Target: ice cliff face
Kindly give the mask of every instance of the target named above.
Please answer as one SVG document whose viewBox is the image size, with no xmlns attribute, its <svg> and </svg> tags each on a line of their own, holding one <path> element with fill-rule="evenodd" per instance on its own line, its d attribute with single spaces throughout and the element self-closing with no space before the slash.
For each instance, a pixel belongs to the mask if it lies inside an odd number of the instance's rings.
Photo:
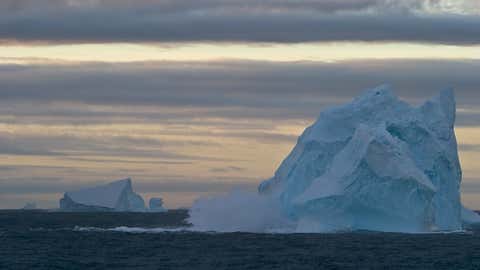
<svg viewBox="0 0 480 270">
<path fill-rule="evenodd" d="M 460 195 L 459 188 L 462 174 L 457 152 L 457 145 L 454 129 L 456 107 L 453 90 L 446 90 L 419 107 L 414 107 L 398 99 L 385 85 L 368 91 L 349 104 L 324 111 L 316 122 L 304 131 L 293 150 L 282 163 L 272 178 L 259 185 L 259 193 L 279 198 L 284 213 L 297 222 L 297 231 L 318 231 L 361 229 L 387 231 L 412 231 L 457 230 L 462 228 Z"/>
<path fill-rule="evenodd" d="M 68 211 L 144 211 L 146 210 L 144 201 L 142 197 L 134 192 L 132 188 L 132 182 L 130 178 L 120 180 L 104 185 L 68 192 L 65 193 L 63 198 L 60 201 L 60 209 Z"/>
</svg>

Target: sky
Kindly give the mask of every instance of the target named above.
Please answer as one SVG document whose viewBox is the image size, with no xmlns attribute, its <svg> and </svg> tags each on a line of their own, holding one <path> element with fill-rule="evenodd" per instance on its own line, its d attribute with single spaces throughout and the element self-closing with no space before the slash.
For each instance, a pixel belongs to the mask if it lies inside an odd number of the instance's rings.
<svg viewBox="0 0 480 270">
<path fill-rule="evenodd" d="M 196 198 L 229 191 L 233 188 L 254 190 L 260 181 L 270 177 L 306 127 L 312 123 L 323 109 L 350 101 L 365 90 L 383 84 L 390 84 L 399 97 L 417 105 L 447 87 L 455 88 L 458 108 L 456 130 L 463 170 L 462 201 L 469 207 L 480 209 L 480 120 L 480 1 L 474 0 L 241 0 L 2 0 L 0 6 L 0 208 L 18 208 L 31 201 L 44 208 L 58 207 L 58 199 L 67 191 L 129 177 L 133 179 L 134 189 L 147 199 L 154 196 L 163 197 L 167 208 L 188 207 Z"/>
</svg>

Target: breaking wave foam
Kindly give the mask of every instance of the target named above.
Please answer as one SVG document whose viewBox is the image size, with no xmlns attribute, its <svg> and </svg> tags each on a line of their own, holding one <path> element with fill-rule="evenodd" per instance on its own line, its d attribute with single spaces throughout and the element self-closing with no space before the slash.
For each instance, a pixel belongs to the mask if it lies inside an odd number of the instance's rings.
<svg viewBox="0 0 480 270">
<path fill-rule="evenodd" d="M 138 233 L 155 233 L 178 232 L 186 232 L 191 231 L 190 228 L 186 227 L 174 228 L 153 228 L 131 227 L 123 226 L 111 228 L 88 227 L 86 227 L 76 226 L 73 230 L 75 231 L 84 232 L 106 232 L 104 231 L 113 232 Z"/>
<path fill-rule="evenodd" d="M 116 232 L 121 233 L 144 234 L 149 234 L 172 233 L 194 233 L 217 234 L 237 232 L 243 232 L 241 231 L 210 231 L 198 230 L 194 228 L 190 227 L 170 228 L 153 228 L 131 227 L 123 226 L 112 228 L 86 227 L 77 226 L 72 230 L 78 232 Z M 459 230 L 457 231 L 449 231 L 427 232 L 405 233 L 400 234 L 473 234 L 473 231 L 463 230 Z M 275 230 L 271 230 L 263 232 L 253 232 L 251 233 L 274 234 L 291 234 L 314 233 L 312 232 L 297 232 L 290 229 L 286 230 L 279 229 Z M 382 233 L 389 233 L 387 232 L 380 232 L 358 231 L 344 231 L 335 233 L 339 233 Z M 53 230 L 42 229 L 47 231 L 51 231 Z M 332 232 L 321 232 L 324 233 L 334 233 Z M 57 229 L 60 230 L 68 230 L 66 229 Z M 34 231 L 42 231 L 38 229 Z"/>
</svg>

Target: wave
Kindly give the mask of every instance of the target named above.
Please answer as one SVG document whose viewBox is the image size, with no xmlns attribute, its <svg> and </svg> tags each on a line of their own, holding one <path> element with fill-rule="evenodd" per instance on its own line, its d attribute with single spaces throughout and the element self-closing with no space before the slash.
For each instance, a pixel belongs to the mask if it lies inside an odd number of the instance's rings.
<svg viewBox="0 0 480 270">
<path fill-rule="evenodd" d="M 122 226 L 111 228 L 89 227 L 74 226 L 73 231 L 84 232 L 114 232 L 137 233 L 157 233 L 180 232 L 192 232 L 192 231 L 189 227 L 169 228 L 152 228 L 132 227 Z"/>
<path fill-rule="evenodd" d="M 384 232 L 360 230 L 330 232 L 298 232 L 287 229 L 269 230 L 271 231 L 260 232 L 230 231 L 222 231 L 202 230 L 192 227 L 166 228 L 152 228 L 132 227 L 122 226 L 111 228 L 89 227 L 75 226 L 72 231 L 79 232 L 116 232 L 121 233 L 144 234 L 178 233 L 194 233 L 215 234 L 238 233 L 270 234 L 397 234 L 414 235 L 437 234 L 474 234 L 474 232 L 466 230 L 448 231 L 424 232 L 404 233 L 406 232 Z M 48 231 L 52 231 L 52 229 L 43 229 Z M 41 229 L 35 229 L 35 231 L 39 231 Z M 56 229 L 59 230 L 66 230 L 65 228 L 63 229 Z"/>
</svg>

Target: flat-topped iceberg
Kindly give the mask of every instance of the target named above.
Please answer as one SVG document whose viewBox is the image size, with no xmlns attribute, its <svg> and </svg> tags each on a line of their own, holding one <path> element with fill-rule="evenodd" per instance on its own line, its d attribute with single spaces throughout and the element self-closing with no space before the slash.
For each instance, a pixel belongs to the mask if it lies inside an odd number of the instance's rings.
<svg viewBox="0 0 480 270">
<path fill-rule="evenodd" d="M 115 181 L 105 185 L 101 185 L 74 191 L 66 192 L 60 202 L 60 209 L 66 211 L 124 211 L 141 212 L 146 211 L 145 203 L 142 197 L 133 191 L 131 178 Z"/>
<path fill-rule="evenodd" d="M 329 109 L 321 113 L 319 119 L 302 134 L 293 150 L 282 163 L 272 178 L 260 184 L 259 191 L 264 196 L 278 200 L 285 216 L 296 223 L 296 231 L 370 230 L 411 232 L 444 230 L 449 231 L 462 229 L 462 208 L 459 189 L 462 176 L 457 150 L 457 144 L 454 129 L 456 107 L 453 90 L 446 90 L 417 108 L 398 99 L 387 86 L 382 86 L 365 93 L 349 104 Z M 470 220 L 474 219 L 474 212 L 468 212 Z"/>
</svg>

